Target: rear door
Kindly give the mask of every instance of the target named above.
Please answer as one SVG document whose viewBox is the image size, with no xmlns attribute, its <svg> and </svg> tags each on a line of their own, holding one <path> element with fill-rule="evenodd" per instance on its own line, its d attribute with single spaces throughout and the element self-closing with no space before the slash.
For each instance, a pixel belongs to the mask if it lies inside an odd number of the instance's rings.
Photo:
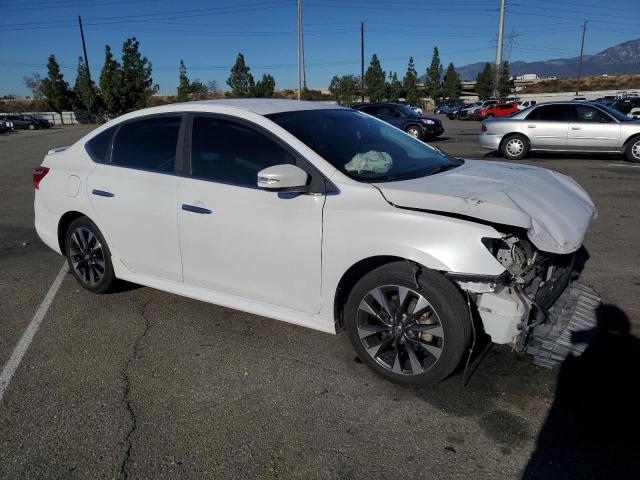
<svg viewBox="0 0 640 480">
<path fill-rule="evenodd" d="M 567 149 L 567 143 L 569 123 L 569 118 L 571 111 L 571 105 L 567 104 L 552 104 L 539 106 L 533 109 L 522 123 L 522 128 L 527 135 L 530 141 L 532 149 L 563 150 Z"/>
<path fill-rule="evenodd" d="M 621 128 L 620 124 L 607 114 L 601 110 L 588 105 L 583 105 L 577 104 L 572 107 L 572 114 L 568 132 L 568 149 L 579 151 L 579 150 L 594 151 L 615 151 L 620 149 L 620 142 Z"/>
<path fill-rule="evenodd" d="M 129 270 L 140 274 L 154 276 L 173 281 L 182 281 L 182 273 L 177 226 L 177 190 L 179 179 L 175 174 L 177 159 L 182 159 L 177 147 L 182 133 L 183 114 L 155 115 L 135 119 L 120 124 L 114 134 L 115 138 L 104 163 L 98 163 L 88 177 L 87 185 L 90 202 L 96 213 L 99 226 L 105 235 L 113 251 Z"/>
</svg>

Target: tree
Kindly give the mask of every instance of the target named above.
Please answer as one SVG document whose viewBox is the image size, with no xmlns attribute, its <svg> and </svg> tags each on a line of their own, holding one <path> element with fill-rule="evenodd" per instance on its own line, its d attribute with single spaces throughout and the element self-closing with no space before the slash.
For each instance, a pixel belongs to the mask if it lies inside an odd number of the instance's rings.
<svg viewBox="0 0 640 480">
<path fill-rule="evenodd" d="M 335 99 L 338 104 L 343 105 L 350 105 L 357 99 L 359 91 L 358 87 L 360 82 L 360 78 L 353 75 L 345 75 L 341 77 L 334 76 L 331 81 L 329 88 L 330 93 Z"/>
<path fill-rule="evenodd" d="M 367 95 L 368 94 L 370 102 L 382 102 L 386 96 L 386 92 L 385 73 L 382 69 L 378 58 L 376 54 L 373 54 L 370 64 L 365 75 L 364 82 Z"/>
<path fill-rule="evenodd" d="M 393 72 L 389 85 L 389 95 L 388 93 L 389 102 L 397 102 L 401 95 L 402 87 L 402 83 L 398 79 L 396 72 Z"/>
<path fill-rule="evenodd" d="M 199 96 L 204 96 L 208 94 L 209 92 L 207 85 L 204 84 L 201 80 L 197 79 L 194 80 L 190 82 L 190 92 L 192 95 Z"/>
<path fill-rule="evenodd" d="M 455 99 L 459 99 L 462 91 L 462 87 L 461 82 L 459 75 L 455 69 L 453 63 L 450 63 L 447 68 L 442 86 L 442 95 L 444 98 Z"/>
<path fill-rule="evenodd" d="M 410 57 L 408 65 L 406 74 L 403 81 L 403 84 L 405 92 L 405 99 L 409 105 L 416 106 L 419 100 L 419 96 L 417 88 L 417 84 L 418 78 L 413 59 L 414 58 Z"/>
<path fill-rule="evenodd" d="M 122 99 L 122 70 L 120 65 L 114 58 L 109 45 L 105 45 L 105 61 L 100 76 L 99 82 L 102 99 L 105 108 L 108 113 L 112 115 L 119 115 L 123 112 L 121 97 Z"/>
<path fill-rule="evenodd" d="M 184 60 L 180 60 L 179 71 L 179 81 L 177 89 L 177 100 L 180 102 L 185 102 L 189 100 L 189 95 L 191 92 L 191 87 L 190 82 L 187 76 L 186 67 L 183 61 Z"/>
<path fill-rule="evenodd" d="M 227 81 L 227 83 L 231 89 L 231 95 L 237 97 L 248 97 L 251 93 L 254 86 L 254 79 L 250 72 L 250 68 L 246 66 L 244 57 L 242 53 L 238 53 L 234 66 L 232 67 L 230 76 Z"/>
<path fill-rule="evenodd" d="M 212 95 L 217 95 L 219 92 L 219 88 L 218 83 L 216 80 L 212 80 L 208 82 L 207 82 L 206 86 L 207 88 L 207 92 Z"/>
<path fill-rule="evenodd" d="M 508 61 L 504 61 L 501 69 L 500 74 L 497 80 L 497 86 L 496 90 L 500 98 L 508 97 L 513 89 L 513 83 L 510 79 L 510 70 Z"/>
<path fill-rule="evenodd" d="M 56 112 L 61 112 L 72 108 L 72 95 L 69 89 L 69 85 L 64 79 L 54 55 L 50 55 L 47 66 L 48 74 L 47 78 L 43 79 L 41 83 L 41 89 L 42 93 L 45 98 L 44 109 Z"/>
<path fill-rule="evenodd" d="M 272 76 L 268 74 L 264 74 L 261 80 L 258 81 L 252 92 L 253 96 L 259 98 L 269 98 L 273 97 L 274 92 L 275 88 L 275 80 Z"/>
<path fill-rule="evenodd" d="M 37 73 L 35 73 L 30 76 L 23 76 L 23 82 L 26 87 L 32 92 L 33 99 L 40 99 L 42 96 L 41 88 L 42 80 L 41 76 Z"/>
<path fill-rule="evenodd" d="M 125 41 L 122 48 L 122 102 L 124 111 L 127 111 L 146 107 L 152 95 L 157 92 L 158 86 L 153 84 L 152 73 L 152 66 L 146 57 L 142 56 L 139 49 L 139 43 L 135 37 L 131 37 Z"/>
<path fill-rule="evenodd" d="M 440 94 L 440 81 L 443 69 L 440 61 L 438 48 L 434 47 L 432 59 L 430 67 L 426 71 L 427 76 L 426 81 L 426 89 L 429 97 L 435 100 Z"/>
<path fill-rule="evenodd" d="M 478 96 L 482 101 L 491 97 L 493 93 L 493 68 L 491 64 L 487 62 L 483 70 L 477 75 L 476 80 L 476 85 L 475 89 Z"/>
<path fill-rule="evenodd" d="M 84 109 L 90 113 L 97 113 L 100 108 L 99 102 L 99 98 L 96 85 L 90 77 L 89 72 L 83 58 L 79 56 L 77 72 L 74 88 L 75 97 L 79 107 Z"/>
</svg>

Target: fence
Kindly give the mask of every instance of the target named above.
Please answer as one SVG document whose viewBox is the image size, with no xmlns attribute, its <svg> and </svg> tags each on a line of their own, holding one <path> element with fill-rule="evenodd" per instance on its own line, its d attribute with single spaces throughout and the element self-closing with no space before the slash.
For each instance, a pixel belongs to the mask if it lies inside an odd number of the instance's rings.
<svg viewBox="0 0 640 480">
<path fill-rule="evenodd" d="M 95 123 L 97 119 L 84 111 L 69 111 L 60 113 L 56 112 L 42 112 L 0 113 L 0 117 L 7 115 L 30 115 L 34 117 L 47 120 L 55 125 L 62 125 L 85 124 Z"/>
</svg>

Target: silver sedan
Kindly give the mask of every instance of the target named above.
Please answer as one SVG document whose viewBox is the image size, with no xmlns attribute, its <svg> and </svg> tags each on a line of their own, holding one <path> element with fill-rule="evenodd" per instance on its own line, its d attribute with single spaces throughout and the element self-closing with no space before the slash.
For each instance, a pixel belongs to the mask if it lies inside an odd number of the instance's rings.
<svg viewBox="0 0 640 480">
<path fill-rule="evenodd" d="M 512 160 L 522 159 L 531 151 L 584 152 L 623 153 L 629 161 L 640 162 L 640 121 L 634 120 L 619 112 L 608 107 L 594 103 L 574 102 L 551 102 L 534 106 L 507 118 L 488 119 L 483 121 L 479 141 L 482 147 L 494 150 L 500 150 L 505 158 Z"/>
</svg>

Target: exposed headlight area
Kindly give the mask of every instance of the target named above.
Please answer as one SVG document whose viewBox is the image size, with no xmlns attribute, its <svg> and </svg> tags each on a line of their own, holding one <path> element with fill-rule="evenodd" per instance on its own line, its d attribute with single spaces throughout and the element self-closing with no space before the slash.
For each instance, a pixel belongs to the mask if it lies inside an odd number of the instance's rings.
<svg viewBox="0 0 640 480">
<path fill-rule="evenodd" d="M 435 125 L 435 121 L 431 119 L 421 119 L 421 122 L 426 125 Z"/>
</svg>

